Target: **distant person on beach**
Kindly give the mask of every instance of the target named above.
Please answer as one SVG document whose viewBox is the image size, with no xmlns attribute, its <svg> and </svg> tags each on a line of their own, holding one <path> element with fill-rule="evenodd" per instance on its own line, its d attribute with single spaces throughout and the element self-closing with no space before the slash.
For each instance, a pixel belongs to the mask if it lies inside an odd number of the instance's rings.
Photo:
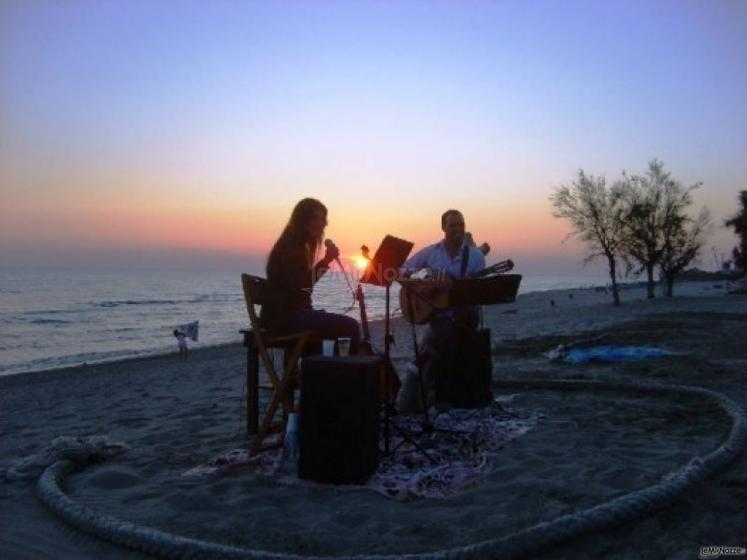
<svg viewBox="0 0 747 560">
<path fill-rule="evenodd" d="M 408 259 L 402 267 L 402 274 L 406 276 L 423 269 L 427 269 L 431 276 L 436 276 L 444 273 L 454 278 L 468 276 L 485 269 L 485 254 L 483 250 L 490 247 L 484 244 L 482 248 L 476 248 L 473 240 L 465 234 L 465 221 L 461 211 L 450 209 L 441 215 L 441 228 L 444 235 L 443 240 L 424 248 Z M 438 375 L 449 375 L 455 364 L 458 341 L 471 333 L 476 331 L 479 323 L 479 315 L 477 307 L 466 307 L 457 309 L 447 309 L 438 311 L 430 322 L 422 346 L 421 365 L 427 393 L 432 393 Z M 408 376 L 404 381 L 399 400 L 400 409 L 411 410 L 417 407 L 417 364 L 408 368 Z"/>
<path fill-rule="evenodd" d="M 187 338 L 185 333 L 178 329 L 174 329 L 173 335 L 177 340 L 180 361 L 186 361 L 188 353 Z"/>
<path fill-rule="evenodd" d="M 351 352 L 357 351 L 360 339 L 359 325 L 355 319 L 344 315 L 313 309 L 311 297 L 314 285 L 328 270 L 332 261 L 339 257 L 339 250 L 334 244 L 328 243 L 323 257 L 315 263 L 316 256 L 322 246 L 327 219 L 327 209 L 318 199 L 306 198 L 297 203 L 286 226 L 271 250 L 266 267 L 267 287 L 264 303 L 261 308 L 260 321 L 264 327 L 274 334 L 286 334 L 307 330 L 314 331 L 319 339 L 351 338 Z"/>
</svg>

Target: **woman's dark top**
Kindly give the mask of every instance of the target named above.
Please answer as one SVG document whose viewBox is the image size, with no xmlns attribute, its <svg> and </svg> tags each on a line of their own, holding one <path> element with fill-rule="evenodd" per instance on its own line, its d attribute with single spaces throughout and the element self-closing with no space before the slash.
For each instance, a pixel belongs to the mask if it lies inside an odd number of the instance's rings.
<svg viewBox="0 0 747 560">
<path fill-rule="evenodd" d="M 266 267 L 267 283 L 263 304 L 261 308 L 260 321 L 264 326 L 270 326 L 277 320 L 311 309 L 311 293 L 315 282 L 327 268 L 320 261 L 312 268 L 305 244 L 289 240 L 281 240 L 276 248 L 272 251 Z"/>
</svg>

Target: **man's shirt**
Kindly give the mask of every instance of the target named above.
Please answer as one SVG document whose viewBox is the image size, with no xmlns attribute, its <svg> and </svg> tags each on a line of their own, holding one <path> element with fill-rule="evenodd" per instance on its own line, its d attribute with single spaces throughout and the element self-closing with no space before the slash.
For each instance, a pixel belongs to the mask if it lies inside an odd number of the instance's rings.
<svg viewBox="0 0 747 560">
<path fill-rule="evenodd" d="M 443 240 L 439 242 L 421 249 L 404 263 L 402 270 L 406 272 L 414 272 L 423 268 L 427 268 L 434 274 L 441 272 L 446 272 L 456 279 L 461 277 L 462 256 L 466 242 L 462 244 L 455 258 L 449 256 Z M 482 252 L 475 247 L 469 246 L 469 252 L 468 260 L 465 277 L 485 269 L 485 258 Z"/>
</svg>

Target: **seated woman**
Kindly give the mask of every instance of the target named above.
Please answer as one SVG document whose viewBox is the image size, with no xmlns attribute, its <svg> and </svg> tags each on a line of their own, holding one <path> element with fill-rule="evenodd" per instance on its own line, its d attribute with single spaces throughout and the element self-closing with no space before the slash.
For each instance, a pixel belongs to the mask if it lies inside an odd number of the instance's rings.
<svg viewBox="0 0 747 560">
<path fill-rule="evenodd" d="M 314 259 L 321 246 L 327 221 L 327 209 L 319 200 L 306 198 L 298 202 L 293 210 L 289 221 L 270 253 L 266 267 L 267 289 L 261 311 L 260 321 L 272 334 L 281 335 L 307 330 L 314 331 L 318 339 L 335 339 L 339 337 L 351 337 L 351 352 L 356 352 L 360 341 L 359 327 L 356 320 L 348 316 L 312 309 L 311 297 L 314 284 L 326 273 L 332 260 L 338 257 L 340 251 L 333 245 L 327 247 L 324 257 L 314 264 Z"/>
</svg>

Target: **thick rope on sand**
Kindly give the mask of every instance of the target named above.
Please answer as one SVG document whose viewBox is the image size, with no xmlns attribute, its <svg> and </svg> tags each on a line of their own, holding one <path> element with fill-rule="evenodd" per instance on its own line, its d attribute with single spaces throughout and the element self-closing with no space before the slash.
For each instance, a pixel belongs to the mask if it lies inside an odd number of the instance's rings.
<svg viewBox="0 0 747 560">
<path fill-rule="evenodd" d="M 543 380 L 497 381 L 495 387 L 523 390 L 580 390 L 611 391 L 672 396 L 700 397 L 716 404 L 732 418 L 732 425 L 727 439 L 715 450 L 703 457 L 695 457 L 686 465 L 668 474 L 662 482 L 630 493 L 594 507 L 563 516 L 505 536 L 462 547 L 420 554 L 392 555 L 357 555 L 356 560 L 381 560 L 398 558 L 439 560 L 450 559 L 514 558 L 535 553 L 546 547 L 589 533 L 609 528 L 638 518 L 669 505 L 692 488 L 725 467 L 741 453 L 747 443 L 747 418 L 741 406 L 722 394 L 704 388 L 676 385 L 633 384 L 593 381 Z M 67 475 L 82 468 L 87 462 L 65 459 L 56 462 L 45 470 L 38 482 L 37 491 L 40 498 L 54 513 L 71 525 L 85 532 L 120 545 L 165 558 L 206 558 L 286 560 L 297 560 L 310 557 L 239 548 L 175 535 L 103 515 L 69 498 L 61 488 Z M 323 557 L 330 560 L 340 557 Z"/>
</svg>

